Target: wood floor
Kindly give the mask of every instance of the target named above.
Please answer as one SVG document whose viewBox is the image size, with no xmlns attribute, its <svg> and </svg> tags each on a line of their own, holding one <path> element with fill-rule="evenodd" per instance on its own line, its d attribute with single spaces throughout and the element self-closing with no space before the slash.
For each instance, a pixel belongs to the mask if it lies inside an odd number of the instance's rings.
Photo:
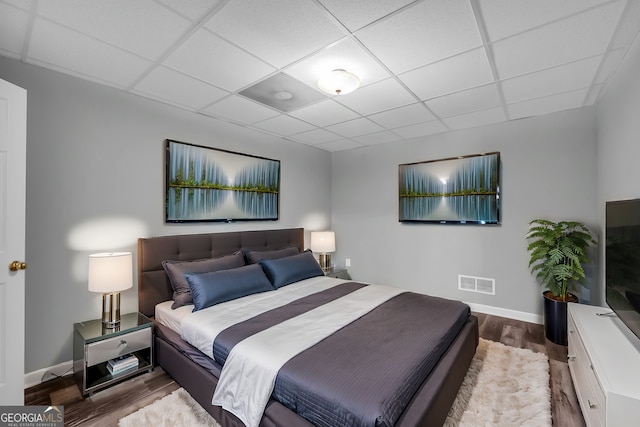
<svg viewBox="0 0 640 427">
<path fill-rule="evenodd" d="M 83 399 L 72 376 L 55 379 L 25 390 L 25 405 L 64 405 L 65 426 L 116 426 L 119 419 L 171 393 L 179 387 L 161 368 L 157 368 L 151 373 L 143 374 Z M 479 331 L 482 338 L 498 342 L 515 347 L 528 349 L 546 354 L 550 362 L 551 402 L 554 427 L 584 427 L 585 423 L 577 402 L 567 363 L 567 348 L 553 344 L 545 339 L 542 325 L 533 324 L 495 316 L 476 313 L 479 319 Z"/>
</svg>

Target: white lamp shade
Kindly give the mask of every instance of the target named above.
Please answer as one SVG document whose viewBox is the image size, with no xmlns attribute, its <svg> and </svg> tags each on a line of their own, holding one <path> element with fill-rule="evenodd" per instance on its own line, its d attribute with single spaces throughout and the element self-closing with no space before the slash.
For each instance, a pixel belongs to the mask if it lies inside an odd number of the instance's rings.
<svg viewBox="0 0 640 427">
<path fill-rule="evenodd" d="M 335 244 L 335 233 L 330 231 L 326 231 L 322 232 L 311 232 L 311 251 L 318 253 L 328 253 L 335 252 L 336 249 Z"/>
<path fill-rule="evenodd" d="M 355 75 L 342 69 L 336 69 L 321 78 L 318 82 L 318 87 L 325 92 L 332 95 L 344 95 L 353 92 L 360 86 L 360 79 Z"/>
<path fill-rule="evenodd" d="M 133 278 L 132 255 L 130 252 L 115 252 L 113 253 L 97 253 L 89 256 L 88 280 L 88 285 L 89 291 L 104 293 L 119 292 L 131 288 L 133 284 Z"/>
</svg>

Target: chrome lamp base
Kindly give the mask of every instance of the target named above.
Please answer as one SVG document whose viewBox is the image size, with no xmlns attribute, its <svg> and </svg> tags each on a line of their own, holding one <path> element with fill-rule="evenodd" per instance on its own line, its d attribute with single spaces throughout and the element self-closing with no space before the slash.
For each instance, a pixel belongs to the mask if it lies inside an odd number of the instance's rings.
<svg viewBox="0 0 640 427">
<path fill-rule="evenodd" d="M 329 272 L 332 270 L 331 258 L 331 254 L 327 253 L 323 253 L 319 255 L 319 262 L 320 266 L 324 273 Z"/>
<path fill-rule="evenodd" d="M 120 292 L 115 292 L 111 293 L 107 293 L 103 294 L 102 303 L 102 319 L 103 327 L 108 329 L 117 328 L 120 323 Z"/>
</svg>

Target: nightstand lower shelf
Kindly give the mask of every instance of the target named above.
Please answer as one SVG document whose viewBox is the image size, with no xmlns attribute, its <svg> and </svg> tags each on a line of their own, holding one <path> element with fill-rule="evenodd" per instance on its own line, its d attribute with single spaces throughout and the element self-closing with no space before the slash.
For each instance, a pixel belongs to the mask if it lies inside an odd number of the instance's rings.
<svg viewBox="0 0 640 427">
<path fill-rule="evenodd" d="M 107 362 L 103 362 L 86 368 L 84 389 L 89 395 L 94 391 L 102 389 L 122 380 L 133 376 L 145 371 L 151 372 L 153 368 L 151 360 L 151 348 L 131 353 L 137 357 L 139 365 L 135 368 L 129 369 L 114 375 L 110 373 L 107 367 Z"/>
</svg>

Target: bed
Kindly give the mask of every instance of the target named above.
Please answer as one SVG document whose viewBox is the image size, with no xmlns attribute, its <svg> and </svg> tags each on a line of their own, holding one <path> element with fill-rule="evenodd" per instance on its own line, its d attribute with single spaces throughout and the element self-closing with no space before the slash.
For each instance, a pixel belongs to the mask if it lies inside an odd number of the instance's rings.
<svg viewBox="0 0 640 427">
<path fill-rule="evenodd" d="M 223 367 L 217 360 L 224 361 L 230 351 L 221 356 L 217 352 L 214 360 L 201 350 L 183 340 L 179 332 L 166 321 L 162 323 L 156 319 L 156 310 L 166 309 L 174 297 L 174 291 L 163 264 L 168 260 L 179 262 L 226 257 L 241 251 L 257 253 L 277 252 L 290 247 L 304 248 L 304 230 L 300 228 L 287 229 L 182 235 L 141 238 L 138 243 L 138 279 L 139 311 L 147 316 L 154 318 L 154 349 L 156 362 L 187 391 L 223 426 L 243 426 L 243 422 L 233 413 L 211 404 Z M 457 330 L 445 332 L 452 337 L 430 367 L 421 362 L 420 368 L 429 370 L 419 375 L 415 389 L 408 389 L 407 401 L 398 408 L 391 424 L 399 427 L 442 425 L 474 355 L 478 342 L 478 326 L 476 317 L 467 313 L 462 320 L 455 320 Z M 310 409 L 303 403 L 290 402 L 288 398 L 297 398 L 298 390 L 287 369 L 301 369 L 303 374 L 320 380 L 336 370 L 337 363 L 349 363 L 353 358 L 341 351 L 333 353 L 324 367 L 305 368 L 313 358 L 310 351 L 304 351 L 287 363 L 276 379 L 277 387 L 264 409 L 259 424 L 266 427 L 279 426 L 287 427 L 342 424 L 342 421 L 326 421 L 308 416 Z M 330 302 L 341 301 L 364 290 L 372 292 L 373 287 L 345 280 L 316 277 L 300 281 L 281 289 L 291 292 L 297 286 L 307 286 L 307 282 L 329 286 L 325 293 L 338 292 L 346 295 Z M 374 360 L 370 366 L 380 371 L 367 373 L 368 362 L 357 364 L 370 384 L 391 382 L 390 369 L 379 367 Z M 353 322 L 312 347 L 312 349 L 330 345 L 333 339 L 338 343 L 348 343 L 353 339 L 338 335 L 348 332 L 358 322 Z M 431 304 L 440 304 L 437 298 L 407 293 L 398 296 L 391 296 L 384 306 L 402 297 L 406 300 L 395 305 L 403 306 L 425 298 Z M 252 332 L 229 329 L 222 335 L 229 339 L 227 350 L 233 351 L 235 344 Z M 371 325 L 380 325 L 380 319 L 394 318 L 384 311 L 376 321 L 374 314 L 381 312 L 382 305 L 361 318 L 370 319 Z M 373 338 L 383 341 L 390 339 L 382 333 Z M 270 266 L 284 264 L 279 260 L 271 262 Z M 389 425 L 382 421 L 374 421 L 374 425 Z M 330 355 L 330 347 L 325 347 L 322 351 Z M 200 296 L 194 295 L 197 304 Z M 313 295 L 308 298 L 323 299 Z M 340 378 L 326 381 L 332 383 Z M 438 305 L 432 307 L 436 312 Z"/>
</svg>

